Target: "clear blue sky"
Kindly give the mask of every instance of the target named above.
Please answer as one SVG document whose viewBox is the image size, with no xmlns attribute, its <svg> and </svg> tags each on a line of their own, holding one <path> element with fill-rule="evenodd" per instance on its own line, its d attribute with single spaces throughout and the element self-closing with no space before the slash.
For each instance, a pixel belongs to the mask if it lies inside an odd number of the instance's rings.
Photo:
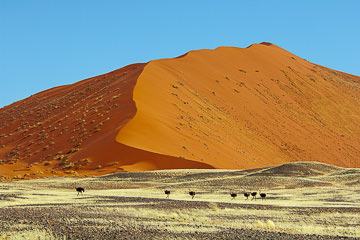
<svg viewBox="0 0 360 240">
<path fill-rule="evenodd" d="M 271 42 L 295 54 L 312 62 L 331 68 L 360 76 L 360 1 L 356 0 L 337 1 L 333 0 L 255 0 L 251 1 L 245 0 L 139 0 L 135 1 L 105 0 L 63 0 L 59 1 L 39 0 L 0 0 L 0 107 L 7 105 L 43 90 L 57 86 L 72 83 L 111 71 L 132 63 L 149 61 L 154 59 L 175 57 L 191 50 L 224 46 L 246 47 L 251 44 L 266 41 Z"/>
</svg>

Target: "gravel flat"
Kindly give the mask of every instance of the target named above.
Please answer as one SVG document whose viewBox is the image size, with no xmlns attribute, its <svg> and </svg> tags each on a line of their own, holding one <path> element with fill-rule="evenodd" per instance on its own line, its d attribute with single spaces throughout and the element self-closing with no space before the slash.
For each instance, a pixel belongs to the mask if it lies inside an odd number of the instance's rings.
<svg viewBox="0 0 360 240">
<path fill-rule="evenodd" d="M 134 173 L 115 174 L 102 177 L 82 178 L 56 178 L 0 183 L 0 239 L 360 239 L 360 191 L 356 179 L 360 176 L 358 170 L 346 171 L 337 175 L 338 169 L 323 168 L 317 166 L 316 170 L 297 173 L 291 165 L 291 174 L 287 177 L 282 169 L 261 169 L 249 171 L 199 170 L 175 170 Z M 242 192 L 251 190 L 268 194 L 265 199 L 246 199 Z M 79 186 L 84 187 L 86 192 L 79 194 L 74 189 Z M 166 189 L 172 191 L 168 200 L 164 192 Z M 189 190 L 197 192 L 193 200 L 190 196 Z M 229 192 L 237 192 L 237 197 L 232 199 Z"/>
</svg>

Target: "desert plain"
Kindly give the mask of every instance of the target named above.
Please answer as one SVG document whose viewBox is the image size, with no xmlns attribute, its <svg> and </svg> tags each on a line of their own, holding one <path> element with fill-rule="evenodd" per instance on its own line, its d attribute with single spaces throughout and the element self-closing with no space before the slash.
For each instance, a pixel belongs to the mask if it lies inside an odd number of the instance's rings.
<svg viewBox="0 0 360 240">
<path fill-rule="evenodd" d="M 139 172 L 125 172 L 87 178 L 59 177 L 6 182 L 0 182 L 0 239 L 360 239 L 360 169 L 344 168 L 313 162 L 297 162 L 270 167 L 247 170 L 196 169 L 163 170 Z M 265 199 L 258 198 L 253 200 L 244 198 L 243 192 L 260 191 L 267 194 Z M 85 192 L 79 195 L 74 188 L 84 186 Z M 189 190 L 197 192 L 193 200 L 190 196 Z M 235 200 L 231 198 L 230 191 L 238 194 Z M 171 190 L 168 200 L 165 194 L 165 190 Z"/>
</svg>

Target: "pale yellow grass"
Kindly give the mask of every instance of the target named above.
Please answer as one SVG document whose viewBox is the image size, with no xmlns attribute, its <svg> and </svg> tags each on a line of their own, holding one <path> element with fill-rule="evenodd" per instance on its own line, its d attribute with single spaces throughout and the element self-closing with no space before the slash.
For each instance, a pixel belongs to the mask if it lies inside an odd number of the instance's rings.
<svg viewBox="0 0 360 240">
<path fill-rule="evenodd" d="M 11 232 L 7 233 L 0 233 L 0 240 L 36 240 L 55 239 L 53 235 L 50 233 L 44 230 L 38 229 L 33 229 L 35 230 L 16 231 Z"/>
<path fill-rule="evenodd" d="M 261 177 L 253 178 L 242 173 L 236 176 L 228 175 L 236 171 L 212 170 L 177 170 L 175 171 L 159 171 L 150 173 L 158 177 L 163 175 L 170 176 L 165 178 L 142 177 L 141 173 L 134 177 L 122 175 L 106 178 L 95 178 L 81 179 L 63 178 L 36 180 L 18 182 L 0 183 L 0 196 L 6 196 L 10 199 L 0 199 L 0 208 L 33 205 L 45 207 L 57 204 L 71 205 L 75 204 L 84 207 L 84 212 L 98 217 L 84 219 L 96 224 L 103 224 L 111 226 L 119 215 L 133 220 L 135 225 L 141 225 L 151 227 L 155 229 L 166 229 L 173 232 L 216 231 L 223 229 L 240 228 L 292 233 L 360 237 L 360 218 L 358 210 L 352 213 L 351 209 L 359 209 L 360 193 L 358 186 L 347 185 L 340 181 L 328 182 L 327 186 L 293 187 L 294 183 L 305 180 L 311 183 L 313 178 L 300 179 L 290 178 L 285 181 L 279 177 L 272 180 L 280 183 L 271 188 L 271 182 L 260 190 L 267 192 L 267 200 L 245 200 L 242 194 L 243 189 L 260 189 L 260 185 L 253 188 L 253 181 L 263 181 Z M 1 232 L 0 237 L 5 239 L 11 235 L 11 239 L 19 239 L 30 232 Z M 47 234 L 44 229 L 39 228 L 31 233 L 39 239 L 44 239 L 41 234 Z M 75 186 L 85 186 L 85 193 L 78 196 L 75 190 Z M 79 224 L 80 219 L 69 217 L 66 224 Z M 229 193 L 231 189 L 239 193 L 235 200 L 231 200 Z M 170 199 L 165 201 L 164 189 L 171 190 Z M 249 185 L 236 188 L 235 183 L 249 181 Z M 189 189 L 198 192 L 192 200 L 188 193 Z M 167 209 L 169 203 L 178 204 L 178 208 Z M 195 208 L 186 208 L 184 203 L 194 203 Z M 118 201 L 118 196 L 124 200 Z M 50 234 L 46 239 L 52 239 Z"/>
</svg>

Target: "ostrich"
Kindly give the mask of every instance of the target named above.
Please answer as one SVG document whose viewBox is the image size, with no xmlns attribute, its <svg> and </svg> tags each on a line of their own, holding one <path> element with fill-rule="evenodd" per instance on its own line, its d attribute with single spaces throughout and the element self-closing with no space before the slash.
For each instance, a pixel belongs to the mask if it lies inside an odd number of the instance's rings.
<svg viewBox="0 0 360 240">
<path fill-rule="evenodd" d="M 237 196 L 237 193 L 236 193 L 232 191 L 230 191 L 230 196 L 233 198 L 230 200 L 234 200 Z"/>
<path fill-rule="evenodd" d="M 245 192 L 243 193 L 246 198 L 245 200 L 247 200 L 250 195 L 250 193 L 249 192 Z"/>
<path fill-rule="evenodd" d="M 257 192 L 251 192 L 252 199 L 251 200 L 255 199 L 256 202 L 256 200 Z"/>
<path fill-rule="evenodd" d="M 170 194 L 170 190 L 165 190 L 165 194 L 168 196 L 166 198 L 168 199 Z"/>
<path fill-rule="evenodd" d="M 262 200 L 266 200 L 266 193 L 261 193 L 260 189 L 259 191 L 259 194 L 262 199 Z"/>
<path fill-rule="evenodd" d="M 85 189 L 81 187 L 77 187 L 76 190 L 78 193 L 78 197 L 80 193 L 82 194 L 85 190 Z"/>
<path fill-rule="evenodd" d="M 196 193 L 194 192 L 196 191 L 190 191 L 189 189 L 189 194 L 192 198 L 193 200 L 194 198 Z"/>
</svg>

